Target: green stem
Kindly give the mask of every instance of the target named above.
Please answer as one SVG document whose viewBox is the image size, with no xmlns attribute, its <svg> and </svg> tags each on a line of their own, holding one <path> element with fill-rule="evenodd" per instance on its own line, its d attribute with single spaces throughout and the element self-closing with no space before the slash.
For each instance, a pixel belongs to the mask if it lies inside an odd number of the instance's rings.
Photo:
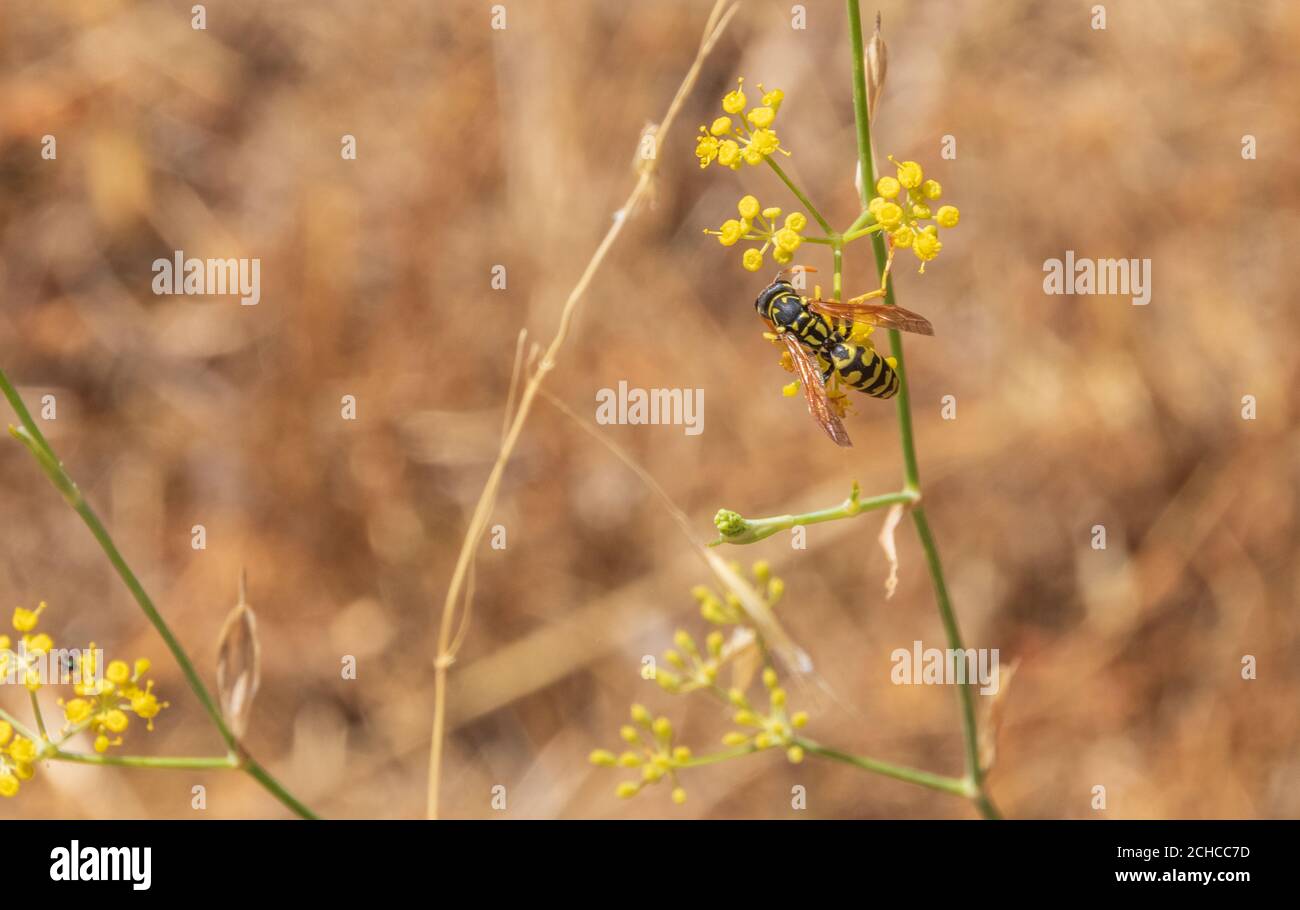
<svg viewBox="0 0 1300 910">
<path fill-rule="evenodd" d="M 808 753 L 849 764 L 873 773 L 962 797 L 971 798 L 975 796 L 968 781 L 895 764 L 864 756 L 857 756 L 818 744 L 810 740 L 797 737 L 791 741 L 801 747 Z"/>
<path fill-rule="evenodd" d="M 8 723 L 21 735 L 34 743 L 40 739 L 39 735 L 32 731 L 24 724 L 15 717 L 2 709 L 0 709 L 0 719 Z"/>
<path fill-rule="evenodd" d="M 808 212 L 818 223 L 829 238 L 836 238 L 838 234 L 807 197 L 792 181 L 772 157 L 768 155 L 765 159 L 777 175 L 808 210 Z"/>
<path fill-rule="evenodd" d="M 30 702 L 37 726 L 41 739 L 48 742 L 49 739 L 44 722 L 38 699 L 35 691 L 29 691 Z"/>
<path fill-rule="evenodd" d="M 858 0 L 846 0 L 853 60 L 853 94 L 861 176 L 861 201 L 864 212 L 876 183 L 866 91 L 863 34 Z M 984 773 L 979 760 L 978 731 L 975 715 L 973 687 L 968 684 L 957 686 L 962 722 L 966 772 L 970 796 L 983 816 L 992 819 L 1000 817 L 984 787 Z M 939 613 L 950 650 L 964 650 L 956 615 L 949 598 L 942 563 L 922 507 L 914 506 L 911 511 L 914 524 L 923 547 Z M 890 331 L 891 347 L 900 381 L 900 390 L 896 398 L 896 408 L 904 465 L 905 489 L 920 493 L 919 467 L 915 448 L 909 386 L 907 379 L 901 334 L 897 331 Z M 871 237 L 878 272 L 883 274 L 887 258 L 884 239 L 879 232 Z M 896 302 L 891 281 L 885 296 L 886 303 L 894 306 Z"/>
<path fill-rule="evenodd" d="M 757 750 L 752 744 L 717 753 L 694 757 L 683 763 L 680 767 L 694 767 L 703 766 L 755 753 Z"/>
<path fill-rule="evenodd" d="M 193 770 L 216 769 L 233 769 L 239 767 L 239 758 L 233 754 L 223 757 L 163 757 L 76 753 L 56 749 L 42 757 L 51 760 L 93 765 L 161 769 L 184 769 Z"/>
<path fill-rule="evenodd" d="M 0 369 L 0 388 L 20 420 L 21 427 L 10 427 L 10 432 L 28 448 L 50 480 L 85 523 L 145 615 L 161 637 L 179 666 L 189 686 L 200 702 L 230 751 L 242 756 L 240 766 L 290 809 L 304 818 L 316 818 L 315 814 L 286 791 L 250 756 L 242 750 L 237 738 L 227 725 L 218 707 L 188 656 L 116 546 L 108 532 L 61 463 L 35 423 L 18 393 Z"/>
<path fill-rule="evenodd" d="M 913 490 L 884 494 L 864 499 L 859 498 L 856 484 L 848 499 L 836 506 L 795 515 L 791 514 L 754 519 L 743 519 L 733 513 L 727 513 L 727 526 L 739 529 L 733 534 L 724 534 L 710 544 L 714 546 L 724 543 L 738 545 L 755 543 L 789 528 L 854 517 L 865 512 L 897 504 L 910 504 L 916 502 L 919 497 Z"/>
</svg>

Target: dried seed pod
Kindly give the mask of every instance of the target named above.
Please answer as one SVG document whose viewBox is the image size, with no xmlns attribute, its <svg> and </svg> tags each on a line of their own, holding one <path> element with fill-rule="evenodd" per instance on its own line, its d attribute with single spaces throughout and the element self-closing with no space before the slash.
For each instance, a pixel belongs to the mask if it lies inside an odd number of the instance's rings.
<svg viewBox="0 0 1300 910">
<path fill-rule="evenodd" d="M 255 615 L 247 602 L 245 576 L 241 573 L 239 601 L 227 616 L 220 633 L 217 666 L 217 689 L 222 713 L 236 738 L 242 739 L 250 716 L 252 703 L 260 683 L 260 647 L 257 635 Z"/>
<path fill-rule="evenodd" d="M 874 122 L 880 97 L 884 87 L 887 70 L 887 47 L 881 34 L 881 16 L 877 12 L 875 30 L 866 47 L 866 68 L 869 120 Z"/>
</svg>

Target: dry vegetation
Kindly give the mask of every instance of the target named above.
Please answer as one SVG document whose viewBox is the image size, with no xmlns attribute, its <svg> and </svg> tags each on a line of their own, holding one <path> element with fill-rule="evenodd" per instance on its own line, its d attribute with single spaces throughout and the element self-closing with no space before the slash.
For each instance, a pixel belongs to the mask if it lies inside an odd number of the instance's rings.
<svg viewBox="0 0 1300 910">
<path fill-rule="evenodd" d="M 218 633 L 246 564 L 262 636 L 263 682 L 249 744 L 297 794 L 326 816 L 421 817 L 432 701 L 434 621 L 467 519 L 496 450 L 517 329 L 543 334 L 631 181 L 630 160 L 645 120 L 660 114 L 689 63 L 709 4 L 509 3 L 509 29 L 491 32 L 484 3 L 210 3 L 208 31 L 191 30 L 187 3 L 5 3 L 0 28 L 0 363 L 32 402 L 52 391 L 60 406 L 47 434 L 210 679 Z M 1020 659 L 990 789 L 1009 816 L 1090 817 L 1089 788 L 1107 784 L 1111 817 L 1300 816 L 1297 447 L 1298 313 L 1292 283 L 1300 172 L 1300 9 L 1291 3 L 1108 2 L 1109 29 L 1091 31 L 1084 4 L 881 2 L 892 56 L 877 149 L 924 161 L 962 204 L 963 222 L 935 269 L 898 273 L 899 300 L 933 320 L 938 336 L 908 344 L 923 481 L 968 644 Z M 541 402 L 507 474 L 495 520 L 508 528 L 508 549 L 480 553 L 475 620 L 452 677 L 442 811 L 449 817 L 490 817 L 489 788 L 508 786 L 511 816 L 787 817 L 791 784 L 809 787 L 809 816 L 846 817 L 968 815 L 952 798 L 825 764 L 788 765 L 773 754 L 690 773 L 691 803 L 679 810 L 658 791 L 621 804 L 585 754 L 611 736 L 634 698 L 662 708 L 672 699 L 637 677 L 639 661 L 697 618 L 687 592 L 702 570 L 661 505 L 606 451 Z M 750 307 L 763 283 L 698 233 L 726 217 L 743 191 L 776 197 L 776 178 L 758 168 L 727 180 L 698 173 L 691 134 L 740 72 L 786 91 L 782 139 L 796 153 L 789 167 L 836 225 L 854 217 L 852 108 L 841 3 L 810 3 L 808 31 L 791 32 L 786 3 L 750 0 L 709 61 L 661 165 L 655 204 L 636 217 L 598 277 L 549 388 L 584 415 L 602 386 L 704 387 L 707 432 L 690 438 L 674 427 L 609 427 L 706 532 L 719 505 L 758 515 L 830 506 L 858 479 L 870 493 L 895 489 L 900 472 L 892 408 L 864 400 L 848 425 L 858 446 L 839 452 L 778 388 L 786 381 Z M 861 717 L 824 704 L 810 730 L 845 747 L 957 774 L 962 759 L 951 691 L 888 684 L 890 649 L 942 639 L 915 538 L 900 534 L 901 587 L 886 604 L 876 515 L 812 528 L 804 553 L 777 537 L 735 555 L 770 558 L 790 588 L 782 618 Z M 17 444 L 0 446 L 0 587 L 12 603 L 52 602 L 55 635 L 152 655 L 172 707 L 146 746 L 157 753 L 210 753 L 218 740 L 91 539 Z M 0 814 L 189 817 L 191 784 L 209 784 L 209 817 L 280 816 L 285 811 L 245 777 L 51 766 Z M 171 252 L 262 258 L 262 304 L 152 296 L 150 262 Z M 1112 297 L 1044 297 L 1041 264 L 1064 252 L 1153 259 L 1154 300 L 1146 309 Z M 709 703 L 672 702 L 686 742 L 710 743 L 722 727 Z M 870 285 L 866 255 L 851 257 L 847 288 Z M 339 420 L 339 397 L 357 395 L 360 420 Z M 338 679 L 341 654 L 360 659 L 356 682 Z M 938 161 L 941 135 L 958 137 L 958 160 Z M 488 289 L 490 267 L 508 266 L 508 291 Z M 1241 395 L 1258 396 L 1259 420 L 1239 419 Z M 1258 656 L 1259 680 L 1240 680 L 1241 655 Z M 358 137 L 358 161 L 339 160 L 343 133 Z M 1258 136 L 1259 161 L 1241 160 L 1244 133 Z M 1087 546 L 1095 523 L 1107 525 L 1109 550 Z M 57 136 L 58 161 L 40 160 L 42 135 Z M 939 419 L 943 394 L 958 397 L 958 420 Z M 189 548 L 193 524 L 207 526 L 208 550 Z"/>
</svg>

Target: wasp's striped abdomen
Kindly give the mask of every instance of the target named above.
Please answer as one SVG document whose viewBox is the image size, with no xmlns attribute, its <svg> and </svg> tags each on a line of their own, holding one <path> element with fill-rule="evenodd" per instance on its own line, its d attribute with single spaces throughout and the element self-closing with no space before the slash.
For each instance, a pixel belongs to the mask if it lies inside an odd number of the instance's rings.
<svg viewBox="0 0 1300 910">
<path fill-rule="evenodd" d="M 829 349 L 830 358 L 836 372 L 844 383 L 870 396 L 883 399 L 891 398 L 897 394 L 900 383 L 898 375 L 882 356 L 872 348 L 845 341 L 832 345 Z"/>
</svg>

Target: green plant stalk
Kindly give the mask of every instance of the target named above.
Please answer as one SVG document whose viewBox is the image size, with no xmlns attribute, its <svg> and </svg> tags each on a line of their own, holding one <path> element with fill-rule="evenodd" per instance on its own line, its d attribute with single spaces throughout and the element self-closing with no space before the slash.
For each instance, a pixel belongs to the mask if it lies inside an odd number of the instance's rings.
<svg viewBox="0 0 1300 910">
<path fill-rule="evenodd" d="M 249 774 L 285 805 L 301 817 L 312 819 L 317 817 L 311 810 L 295 798 L 244 750 L 222 716 L 218 707 L 186 653 L 156 608 L 151 599 L 117 548 L 108 532 L 61 463 L 35 423 L 18 393 L 2 370 L 0 370 L 0 389 L 20 420 L 21 427 L 10 427 L 11 434 L 26 446 L 56 488 L 87 526 L 143 612 L 165 643 L 185 676 L 187 683 L 206 711 L 231 753 L 239 756 L 237 767 Z"/>
<path fill-rule="evenodd" d="M 745 530 L 736 536 L 722 536 L 710 543 L 711 547 L 721 544 L 745 545 L 757 542 L 789 528 L 848 518 L 870 511 L 901 503 L 908 504 L 916 502 L 919 497 L 915 492 L 906 490 L 862 499 L 857 497 L 856 493 L 836 506 L 795 515 L 791 514 L 754 519 L 745 519 Z"/>
<path fill-rule="evenodd" d="M 829 239 L 833 241 L 838 238 L 838 234 L 808 198 L 791 180 L 771 156 L 765 158 L 768 164 L 781 180 L 808 210 L 809 214 L 817 221 Z"/>
<path fill-rule="evenodd" d="M 37 742 L 40 736 L 32 731 L 24 724 L 15 717 L 2 709 L 0 709 L 0 720 L 7 722 L 21 735 L 33 742 Z"/>
<path fill-rule="evenodd" d="M 853 93 L 860 168 L 862 176 L 860 194 L 864 213 L 876 182 L 866 91 L 863 34 L 858 0 L 846 0 L 853 61 Z M 973 687 L 968 684 L 957 686 L 962 721 L 968 794 L 984 817 L 994 819 L 1001 817 L 985 790 L 983 770 L 979 758 L 978 731 L 975 713 Z M 956 616 L 949 598 L 942 564 L 935 541 L 922 507 L 918 504 L 911 509 L 911 515 L 924 551 L 935 594 L 936 602 L 949 647 L 954 650 L 964 650 Z M 900 379 L 900 390 L 895 400 L 905 472 L 905 488 L 920 493 L 919 468 L 915 449 L 909 386 L 906 375 L 902 337 L 897 330 L 889 332 L 892 352 L 897 362 L 895 369 Z M 884 237 L 877 232 L 872 238 L 878 273 L 883 273 L 887 259 Z M 887 289 L 885 300 L 888 305 L 896 305 L 892 282 Z"/>
<path fill-rule="evenodd" d="M 33 713 L 41 739 L 47 741 L 49 740 L 36 692 L 29 690 L 29 697 Z"/>
<path fill-rule="evenodd" d="M 234 769 L 239 767 L 237 756 L 231 755 L 220 757 L 159 757 L 77 753 L 56 749 L 42 755 L 42 759 L 92 765 L 157 769 L 203 770 L 208 769 Z"/>
<path fill-rule="evenodd" d="M 974 794 L 968 780 L 936 774 L 867 757 L 851 755 L 801 737 L 795 737 L 791 742 L 803 748 L 806 753 L 849 764 L 873 773 L 966 798 L 973 798 Z"/>
</svg>

